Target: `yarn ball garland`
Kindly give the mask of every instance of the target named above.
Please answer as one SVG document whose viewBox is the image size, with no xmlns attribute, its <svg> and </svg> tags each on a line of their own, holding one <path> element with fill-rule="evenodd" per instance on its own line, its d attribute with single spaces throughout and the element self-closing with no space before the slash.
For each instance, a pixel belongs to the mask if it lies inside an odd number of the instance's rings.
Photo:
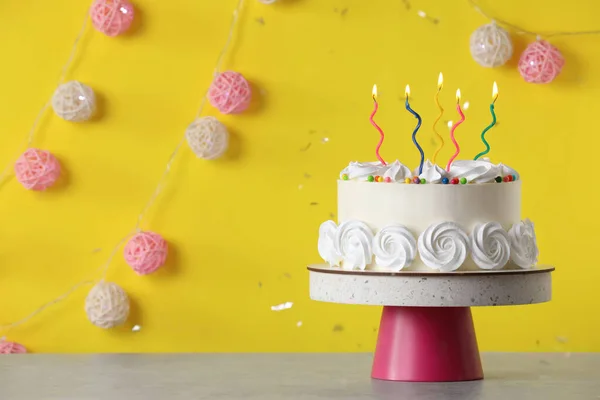
<svg viewBox="0 0 600 400">
<path fill-rule="evenodd" d="M 27 353 L 27 352 L 26 348 L 22 345 L 18 343 L 2 340 L 0 340 L 0 354 L 23 354 Z"/>
<path fill-rule="evenodd" d="M 563 56 L 559 50 L 546 41 L 541 40 L 532 43 L 525 49 L 520 58 L 518 66 L 519 72 L 526 82 L 542 84 L 551 82 L 559 75 L 564 65 L 565 61 Z"/>
<path fill-rule="evenodd" d="M 88 86 L 78 81 L 69 81 L 59 86 L 54 93 L 51 102 L 54 112 L 60 117 L 68 121 L 77 122 L 87 121 L 94 115 L 96 108 L 96 99 L 93 90 Z"/>
<path fill-rule="evenodd" d="M 226 71 L 217 75 L 210 86 L 208 93 L 208 101 L 223 114 L 235 114 L 240 113 L 247 109 L 250 104 L 252 94 L 250 85 L 246 79 L 239 73 L 231 71 Z"/>
<path fill-rule="evenodd" d="M 513 55 L 513 48 L 512 41 L 508 32 L 493 22 L 482 26 L 473 32 L 470 38 L 470 49 L 473 59 L 482 66 L 490 68 L 500 66 L 506 63 Z"/>
<path fill-rule="evenodd" d="M 153 232 L 145 231 L 134 235 L 126 244 L 124 250 L 124 258 L 128 265 L 139 275 L 145 275 L 154 272 L 164 264 L 166 260 L 168 252 L 168 245 L 161 235 Z"/>
<path fill-rule="evenodd" d="M 191 149 L 196 155 L 199 158 L 210 160 L 218 158 L 222 156 L 228 148 L 229 138 L 229 134 L 226 127 L 213 116 L 197 118 L 188 127 L 185 133 L 188 144 Z"/>
<path fill-rule="evenodd" d="M 105 329 L 109 329 L 123 324 L 127 320 L 130 309 L 130 304 L 129 299 L 126 293 L 121 287 L 114 283 L 110 282 L 101 281 L 94 286 L 87 295 L 85 302 L 85 311 L 90 322 L 96 326 Z"/>
<path fill-rule="evenodd" d="M 60 176 L 61 170 L 59 162 L 50 152 L 43 150 L 33 148 L 29 148 L 15 161 L 14 170 L 17 179 L 27 190 L 42 191 L 54 185 Z"/>
<path fill-rule="evenodd" d="M 94 28 L 108 36 L 113 37 L 121 34 L 127 31 L 131 26 L 134 16 L 134 9 L 132 4 L 127 0 L 95 0 L 90 9 L 90 15 Z"/>
</svg>

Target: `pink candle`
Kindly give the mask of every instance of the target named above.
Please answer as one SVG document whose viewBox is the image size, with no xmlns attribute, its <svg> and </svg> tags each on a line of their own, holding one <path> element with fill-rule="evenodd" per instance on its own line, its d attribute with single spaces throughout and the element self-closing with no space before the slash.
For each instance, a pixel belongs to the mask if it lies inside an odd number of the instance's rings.
<svg viewBox="0 0 600 400">
<path fill-rule="evenodd" d="M 454 136 L 455 129 L 462 123 L 463 123 L 465 119 L 465 115 L 464 115 L 460 106 L 460 95 L 461 97 L 460 89 L 457 89 L 456 95 L 457 101 L 457 105 L 456 109 L 461 118 L 461 119 L 454 124 L 451 129 L 450 134 L 451 139 L 456 149 L 456 151 L 453 155 L 448 162 L 446 169 L 449 173 L 452 163 L 460 153 L 460 147 Z"/>
<path fill-rule="evenodd" d="M 375 84 L 373 87 L 372 96 L 374 103 L 374 109 L 369 119 L 372 125 L 377 129 L 380 134 L 380 139 L 376 147 L 376 151 L 375 151 L 377 159 L 384 165 L 387 165 L 380 155 L 379 152 L 380 149 L 384 140 L 384 133 L 381 128 L 377 125 L 373 119 L 375 115 L 378 110 L 377 93 L 377 87 Z"/>
</svg>

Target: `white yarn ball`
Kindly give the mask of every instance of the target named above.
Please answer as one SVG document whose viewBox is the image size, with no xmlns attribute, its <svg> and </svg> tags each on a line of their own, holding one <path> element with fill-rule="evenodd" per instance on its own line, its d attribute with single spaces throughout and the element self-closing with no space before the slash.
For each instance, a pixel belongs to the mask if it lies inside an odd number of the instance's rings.
<svg viewBox="0 0 600 400">
<path fill-rule="evenodd" d="M 95 95 L 92 89 L 83 83 L 76 81 L 69 81 L 59 86 L 54 93 L 51 102 L 55 113 L 60 117 L 68 121 L 79 122 L 89 120 L 94 114 L 96 107 L 96 100 Z"/>
<path fill-rule="evenodd" d="M 188 144 L 197 157 L 209 160 L 219 158 L 228 149 L 229 134 L 225 126 L 212 116 L 207 117 L 198 118 L 189 125 L 185 133 Z"/>
<path fill-rule="evenodd" d="M 484 25 L 475 30 L 471 36 L 470 41 L 470 48 L 472 56 L 477 63 L 484 67 L 497 67 L 503 65 L 512 57 L 513 51 L 512 41 L 509 34 L 506 30 L 492 22 L 492 23 Z"/>
<path fill-rule="evenodd" d="M 91 323 L 101 328 L 107 329 L 122 325 L 128 318 L 130 307 L 128 296 L 122 288 L 114 283 L 101 281 L 91 289 L 85 301 L 85 311 Z"/>
</svg>

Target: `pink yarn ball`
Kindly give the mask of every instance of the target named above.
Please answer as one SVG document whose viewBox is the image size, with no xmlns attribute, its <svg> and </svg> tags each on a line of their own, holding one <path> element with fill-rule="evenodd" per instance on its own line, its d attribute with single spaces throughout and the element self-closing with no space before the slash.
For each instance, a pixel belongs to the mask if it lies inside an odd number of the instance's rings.
<svg viewBox="0 0 600 400">
<path fill-rule="evenodd" d="M 27 353 L 27 351 L 25 347 L 20 344 L 12 342 L 6 341 L 0 341 L 0 354 L 22 354 Z"/>
<path fill-rule="evenodd" d="M 130 239 L 126 245 L 124 251 L 125 260 L 137 274 L 142 275 L 150 274 L 155 271 L 165 263 L 168 251 L 168 246 L 166 241 L 159 234 L 152 232 L 140 232 Z"/>
<path fill-rule="evenodd" d="M 90 17 L 95 28 L 106 35 L 111 37 L 119 35 L 123 33 L 129 29 L 132 23 L 134 16 L 134 9 L 131 3 L 127 0 L 96 0 L 92 5 L 90 11 Z"/>
<path fill-rule="evenodd" d="M 247 109 L 251 100 L 251 89 L 249 83 L 241 74 L 230 71 L 226 71 L 216 76 L 209 89 L 208 98 L 211 104 L 223 114 L 235 114 L 240 113 Z"/>
<path fill-rule="evenodd" d="M 60 164 L 50 152 L 33 148 L 28 148 L 17 160 L 14 167 L 17 180 L 27 189 L 32 190 L 41 191 L 50 187 L 56 182 L 60 175 L 61 171 Z"/>
<path fill-rule="evenodd" d="M 520 57 L 518 68 L 520 73 L 527 83 L 548 83 L 554 80 L 562 70 L 565 62 L 564 58 L 559 50 L 544 40 L 538 40 L 527 47 Z"/>
</svg>

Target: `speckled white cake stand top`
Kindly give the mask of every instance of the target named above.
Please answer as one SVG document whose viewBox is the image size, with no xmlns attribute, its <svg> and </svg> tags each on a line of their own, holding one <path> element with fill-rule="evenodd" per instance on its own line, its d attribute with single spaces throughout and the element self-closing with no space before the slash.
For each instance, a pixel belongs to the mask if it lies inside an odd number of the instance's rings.
<svg viewBox="0 0 600 400">
<path fill-rule="evenodd" d="M 349 271 L 336 268 L 331 268 L 324 264 L 309 265 L 310 281 L 310 296 L 313 300 L 336 303 L 387 306 L 458 307 L 513 305 L 533 304 L 551 301 L 551 273 L 555 269 L 550 266 L 542 266 L 529 270 L 481 271 L 455 272 L 451 273 L 360 271 Z"/>
</svg>

